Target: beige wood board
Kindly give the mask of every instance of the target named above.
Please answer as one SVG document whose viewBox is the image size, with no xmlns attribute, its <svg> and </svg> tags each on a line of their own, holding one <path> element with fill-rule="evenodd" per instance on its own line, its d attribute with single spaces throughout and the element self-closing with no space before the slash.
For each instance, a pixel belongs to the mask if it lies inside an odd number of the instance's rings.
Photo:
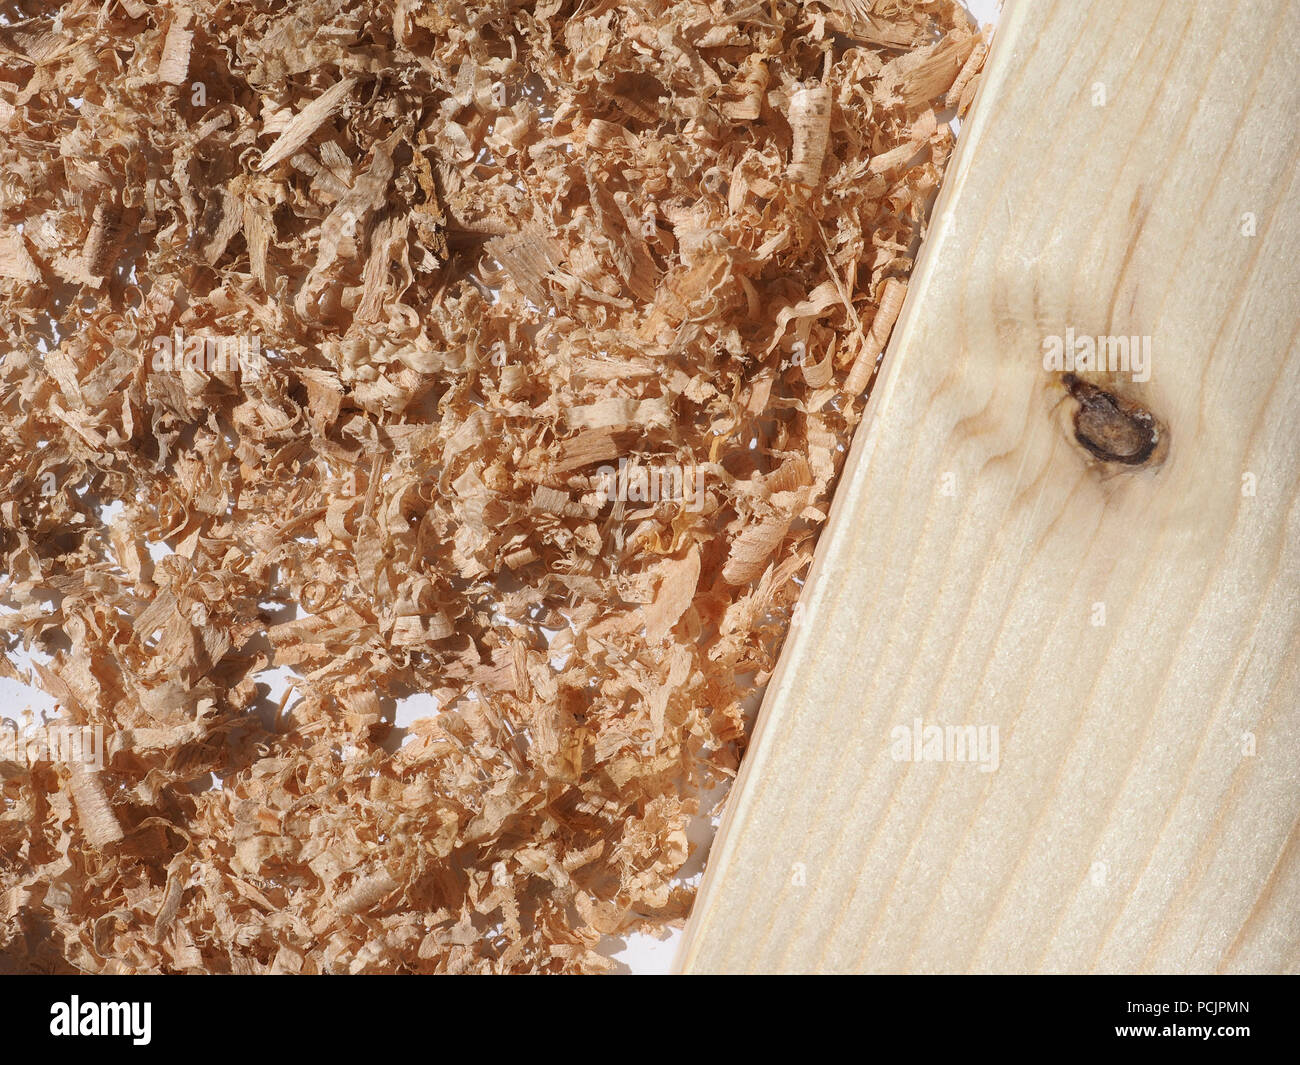
<svg viewBox="0 0 1300 1065">
<path fill-rule="evenodd" d="M 1300 510 L 1300 3 L 1266 0 L 1218 5 L 1147 0 L 1012 3 L 1002 21 L 901 316 L 837 492 L 833 514 L 717 840 L 679 958 L 685 971 L 1295 971 L 1300 965 Z M 1160 452 L 1140 465 L 1101 461 L 1079 445 L 1078 400 L 1044 361 L 1045 337 L 1081 335 L 1150 337 L 1150 370 L 1078 375 L 1157 420 Z M 985 759 L 914 760 L 916 724 L 984 727 Z"/>
</svg>

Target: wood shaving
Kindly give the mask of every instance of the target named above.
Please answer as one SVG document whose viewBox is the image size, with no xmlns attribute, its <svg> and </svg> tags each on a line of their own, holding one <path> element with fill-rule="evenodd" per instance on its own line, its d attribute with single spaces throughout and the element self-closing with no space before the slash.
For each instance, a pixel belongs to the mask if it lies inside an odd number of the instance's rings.
<svg viewBox="0 0 1300 1065">
<path fill-rule="evenodd" d="M 0 524 L 3 673 L 56 699 L 61 721 L 105 732 L 103 767 L 4 758 L 0 775 L 0 951 L 18 969 L 108 972 L 583 972 L 610 969 L 608 937 L 664 932 L 690 909 L 688 827 L 738 767 L 752 718 L 745 706 L 767 681 L 953 142 L 947 114 L 968 106 L 984 52 L 980 34 L 949 0 L 604 2 L 163 2 L 0 3 L 0 290 L 7 327 L 0 355 Z M 406 727 L 394 724 L 399 701 L 419 694 L 435 709 Z M 290 689 L 270 697 L 271 669 L 291 670 Z"/>
</svg>

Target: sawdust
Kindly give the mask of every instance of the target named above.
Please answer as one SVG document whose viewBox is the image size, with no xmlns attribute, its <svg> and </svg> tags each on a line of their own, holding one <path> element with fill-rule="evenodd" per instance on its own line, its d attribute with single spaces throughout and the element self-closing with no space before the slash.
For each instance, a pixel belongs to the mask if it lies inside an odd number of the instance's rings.
<svg viewBox="0 0 1300 1065">
<path fill-rule="evenodd" d="M 7 332 L 0 353 L 1 674 L 48 691 L 66 724 L 104 729 L 103 767 L 7 760 L 0 775 L 0 951 L 18 968 L 132 972 L 422 972 L 602 970 L 601 937 L 666 928 L 688 913 L 687 828 L 705 794 L 734 775 L 750 727 L 744 704 L 767 680 L 953 142 L 944 110 L 968 107 L 985 48 L 961 9 L 939 0 L 642 3 L 160 3 L 0 4 L 0 294 Z M 396 728 L 396 702 L 417 692 L 436 700 L 437 714 Z M 284 699 L 268 700 L 267 669 L 293 671 Z"/>
</svg>

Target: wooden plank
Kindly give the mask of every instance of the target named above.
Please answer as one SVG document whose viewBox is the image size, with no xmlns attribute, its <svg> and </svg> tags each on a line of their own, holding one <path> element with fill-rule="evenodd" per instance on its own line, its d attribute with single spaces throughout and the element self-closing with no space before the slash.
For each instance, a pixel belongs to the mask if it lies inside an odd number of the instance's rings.
<svg viewBox="0 0 1300 1065">
<path fill-rule="evenodd" d="M 1300 963 L 1300 654 L 1300 252 L 1300 4 L 1276 0 L 1230 5 L 1036 0 L 1008 8 L 875 392 L 850 454 L 827 531 L 712 854 L 679 960 L 686 971 L 1295 971 Z M 1149 380 L 1133 364 L 1069 377 L 1043 364 L 1046 337 L 1075 335 L 1150 337 Z M 983 763 L 954 746 L 932 762 L 910 742 L 914 726 L 985 726 Z M 1160 443 L 1146 462 L 1102 461 L 1093 452 L 1141 459 L 1149 429 Z"/>
</svg>

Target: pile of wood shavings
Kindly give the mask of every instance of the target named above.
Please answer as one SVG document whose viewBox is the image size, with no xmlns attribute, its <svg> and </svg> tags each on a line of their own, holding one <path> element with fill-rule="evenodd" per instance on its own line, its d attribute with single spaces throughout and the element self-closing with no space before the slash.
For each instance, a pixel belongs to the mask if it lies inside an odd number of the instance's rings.
<svg viewBox="0 0 1300 1065">
<path fill-rule="evenodd" d="M 963 11 L 945 0 L 642 3 L 206 2 L 0 2 L 0 407 L 1 674 L 53 695 L 64 721 L 106 730 L 103 770 L 49 761 L 0 763 L 0 946 L 9 967 L 124 972 L 590 971 L 608 968 L 601 938 L 680 922 L 692 899 L 679 878 L 700 796 L 734 775 L 748 729 L 744 703 L 767 679 L 953 141 L 945 117 L 968 106 L 985 46 Z M 256 337 L 264 363 L 156 369 L 158 337 Z M 623 459 L 634 469 L 696 469 L 700 499 L 610 499 L 607 473 Z M 393 708 L 413 692 L 433 696 L 437 714 L 397 729 Z M 267 700 L 267 669 L 294 671 L 285 700 Z"/>
</svg>

